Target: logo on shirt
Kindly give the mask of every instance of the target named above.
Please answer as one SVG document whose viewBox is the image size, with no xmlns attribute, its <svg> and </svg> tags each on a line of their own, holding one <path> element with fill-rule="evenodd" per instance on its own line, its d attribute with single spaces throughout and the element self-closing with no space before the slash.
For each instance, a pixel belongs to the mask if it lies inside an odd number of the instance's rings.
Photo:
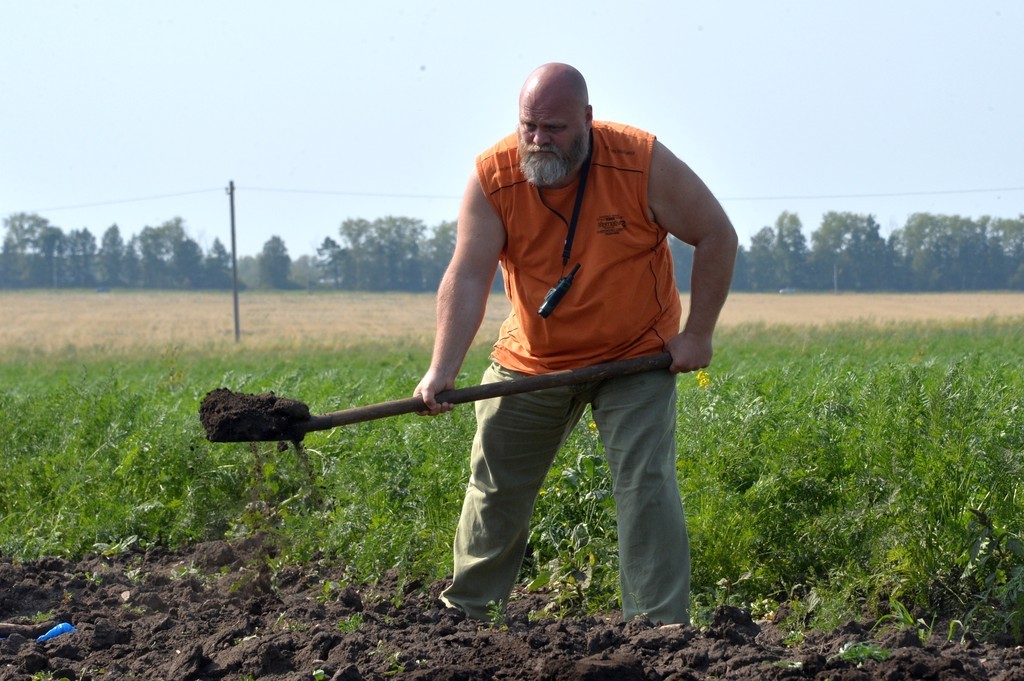
<svg viewBox="0 0 1024 681">
<path fill-rule="evenodd" d="M 615 235 L 620 233 L 626 229 L 626 222 L 622 215 L 603 215 L 598 217 L 597 222 L 597 230 L 599 234 L 610 235 Z"/>
</svg>

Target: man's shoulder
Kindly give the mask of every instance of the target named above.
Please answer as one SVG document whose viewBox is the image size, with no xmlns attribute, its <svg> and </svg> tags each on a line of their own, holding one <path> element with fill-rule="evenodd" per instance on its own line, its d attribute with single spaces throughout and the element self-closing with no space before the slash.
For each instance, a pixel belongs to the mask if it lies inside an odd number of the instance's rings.
<svg viewBox="0 0 1024 681">
<path fill-rule="evenodd" d="M 602 132 L 614 136 L 621 136 L 641 139 L 654 138 L 653 134 L 643 129 L 623 123 L 613 121 L 595 120 L 593 126 L 596 132 Z"/>
<path fill-rule="evenodd" d="M 593 125 L 595 141 L 595 162 L 618 166 L 636 166 L 646 168 L 650 159 L 656 137 L 651 133 L 639 128 L 625 124 L 607 121 L 594 121 Z"/>
<path fill-rule="evenodd" d="M 502 138 L 486 149 L 478 155 L 478 159 L 483 159 L 496 156 L 510 154 L 518 154 L 518 141 L 516 133 L 512 133 Z"/>
<path fill-rule="evenodd" d="M 513 133 L 505 137 L 477 156 L 476 161 L 476 166 L 479 179 L 487 192 L 517 184 L 525 180 L 519 168 L 518 144 L 517 135 Z"/>
</svg>

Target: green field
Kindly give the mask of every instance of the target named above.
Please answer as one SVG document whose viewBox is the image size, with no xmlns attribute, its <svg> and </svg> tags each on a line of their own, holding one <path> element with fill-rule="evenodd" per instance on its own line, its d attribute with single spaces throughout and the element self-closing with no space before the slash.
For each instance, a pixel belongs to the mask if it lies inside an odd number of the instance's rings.
<svg viewBox="0 0 1024 681">
<path fill-rule="evenodd" d="M 795 630 L 828 627 L 852 617 L 889 615 L 986 636 L 1002 633 L 1024 640 L 1024 376 L 1021 365 L 1024 319 L 947 323 L 837 324 L 824 327 L 741 325 L 721 330 L 716 359 L 703 382 L 688 374 L 679 378 L 679 473 L 692 537 L 694 617 L 699 623 L 717 603 L 748 606 L 756 617 L 779 615 Z M 347 566 L 352 582 L 370 581 L 394 567 L 410 580 L 440 580 L 450 571 L 450 546 L 465 484 L 474 415 L 467 405 L 436 419 L 402 416 L 310 434 L 303 449 L 207 443 L 196 413 L 206 391 L 221 386 L 244 392 L 273 391 L 302 400 L 318 413 L 408 396 L 428 363 L 429 347 L 398 340 L 353 347 L 344 351 L 259 349 L 229 353 L 178 348 L 155 354 L 25 355 L 0 365 L 0 428 L 5 433 L 0 484 L 0 555 L 17 560 L 54 555 L 70 557 L 265 533 L 277 549 L 265 559 L 273 571 L 293 561 L 323 560 Z M 559 459 L 539 500 L 524 584 L 553 591 L 562 613 L 597 612 L 618 606 L 615 535 L 609 480 L 596 436 L 586 418 Z M 467 362 L 461 384 L 474 383 L 486 365 L 486 348 L 476 348 Z"/>
</svg>

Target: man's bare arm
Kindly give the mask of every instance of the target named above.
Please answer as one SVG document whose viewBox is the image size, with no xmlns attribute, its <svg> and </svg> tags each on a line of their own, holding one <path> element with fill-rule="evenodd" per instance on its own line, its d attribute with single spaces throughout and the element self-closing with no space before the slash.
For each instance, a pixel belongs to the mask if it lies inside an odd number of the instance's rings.
<svg viewBox="0 0 1024 681">
<path fill-rule="evenodd" d="M 668 343 L 673 359 L 672 371 L 690 371 L 708 366 L 712 356 L 712 336 L 731 284 L 738 242 L 735 230 L 718 201 L 700 178 L 682 161 L 658 141 L 652 156 L 648 198 L 654 221 L 671 234 L 694 247 L 691 281 L 690 308 L 682 332 Z"/>
<path fill-rule="evenodd" d="M 455 252 L 438 289 L 436 333 L 431 365 L 413 394 L 421 396 L 433 415 L 450 410 L 453 405 L 436 403 L 433 397 L 440 392 L 454 388 L 457 375 L 482 321 L 501 250 L 504 246 L 506 237 L 503 224 L 487 200 L 474 173 L 468 182 L 460 208 Z"/>
</svg>

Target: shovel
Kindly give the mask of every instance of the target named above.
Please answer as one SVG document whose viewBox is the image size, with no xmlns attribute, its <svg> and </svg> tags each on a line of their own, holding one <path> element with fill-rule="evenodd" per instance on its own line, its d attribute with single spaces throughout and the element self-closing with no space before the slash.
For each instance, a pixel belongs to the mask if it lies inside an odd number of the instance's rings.
<svg viewBox="0 0 1024 681">
<path fill-rule="evenodd" d="M 210 442 L 302 441 L 306 433 L 397 415 L 426 411 L 426 406 L 419 396 L 311 416 L 308 406 L 296 400 L 276 396 L 273 392 L 256 395 L 234 393 L 224 387 L 207 393 L 200 406 L 200 418 Z M 593 381 L 668 368 L 672 362 L 668 352 L 599 364 L 587 367 L 529 376 L 445 391 L 436 395 L 436 402 L 456 404 Z"/>
</svg>

